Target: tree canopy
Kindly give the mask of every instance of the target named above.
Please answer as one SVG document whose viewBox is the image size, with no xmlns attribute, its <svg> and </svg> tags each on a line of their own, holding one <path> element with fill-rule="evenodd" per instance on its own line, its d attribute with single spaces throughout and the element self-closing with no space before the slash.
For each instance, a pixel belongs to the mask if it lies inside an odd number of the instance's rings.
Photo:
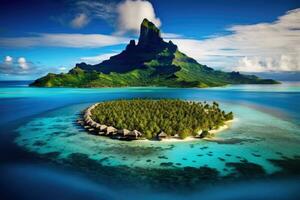
<svg viewBox="0 0 300 200">
<path fill-rule="evenodd" d="M 195 135 L 200 131 L 207 131 L 218 128 L 220 126 L 224 125 L 224 122 L 233 118 L 233 112 L 226 113 L 219 108 L 219 104 L 215 102 L 211 104 L 199 102 L 194 102 L 170 99 L 150 100 L 152 99 L 133 99 L 131 100 L 119 100 L 104 102 L 97 105 L 92 111 L 92 119 L 98 123 L 116 127 L 118 129 L 138 130 L 144 134 L 149 139 L 157 136 L 157 133 L 164 132 L 169 136 L 173 136 L 177 134 L 182 138 Z"/>
</svg>

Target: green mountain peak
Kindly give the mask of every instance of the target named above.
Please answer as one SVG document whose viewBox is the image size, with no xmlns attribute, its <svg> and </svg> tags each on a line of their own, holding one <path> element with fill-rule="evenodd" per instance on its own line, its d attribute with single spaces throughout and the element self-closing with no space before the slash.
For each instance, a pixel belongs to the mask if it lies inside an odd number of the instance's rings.
<svg viewBox="0 0 300 200">
<path fill-rule="evenodd" d="M 155 24 L 150 21 L 146 18 L 144 18 L 141 24 L 141 29 L 145 28 L 155 30 L 153 31 L 159 32 L 160 31 L 155 25 Z"/>
<path fill-rule="evenodd" d="M 227 72 L 217 71 L 209 67 L 200 64 L 194 59 L 189 57 L 180 51 L 172 41 L 165 42 L 160 35 L 160 30 L 151 22 L 145 18 L 141 23 L 140 36 L 137 44 L 132 39 L 122 52 L 98 64 L 94 65 L 83 63 L 79 63 L 66 74 L 49 74 L 33 82 L 30 86 L 49 87 L 112 87 L 135 86 L 158 86 L 181 87 L 207 87 L 220 86 L 228 84 L 273 84 L 278 82 L 269 79 L 265 80 L 252 75 L 244 75 L 237 72 Z"/>
<path fill-rule="evenodd" d="M 146 47 L 150 46 L 160 46 L 163 42 L 163 40 L 161 36 L 160 31 L 154 24 L 145 18 L 142 23 L 140 29 L 140 35 L 138 45 L 148 48 Z"/>
</svg>

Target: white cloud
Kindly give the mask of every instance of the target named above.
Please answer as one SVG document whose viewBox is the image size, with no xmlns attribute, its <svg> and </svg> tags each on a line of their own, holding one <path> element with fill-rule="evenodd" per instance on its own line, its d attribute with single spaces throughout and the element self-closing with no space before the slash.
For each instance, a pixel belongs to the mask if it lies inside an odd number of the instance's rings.
<svg viewBox="0 0 300 200">
<path fill-rule="evenodd" d="M 97 64 L 101 62 L 110 58 L 112 56 L 117 54 L 115 53 L 107 53 L 105 54 L 101 54 L 96 56 L 84 57 L 80 58 L 81 63 L 82 62 L 85 62 L 89 64 Z"/>
<path fill-rule="evenodd" d="M 232 33 L 228 35 L 209 38 L 205 40 L 181 39 L 172 40 L 177 44 L 181 50 L 202 63 L 207 64 L 213 67 L 217 67 L 229 70 L 235 70 L 252 72 L 259 71 L 300 71 L 300 9 L 296 9 L 288 12 L 273 23 L 262 23 L 251 25 L 236 25 L 229 28 Z"/>
<path fill-rule="evenodd" d="M 37 34 L 36 36 L 26 37 L 14 37 L 0 38 L 0 47 L 29 47 L 42 46 L 53 47 L 51 46 L 58 47 L 62 47 L 83 48 L 95 48 L 120 44 L 126 44 L 130 39 L 122 37 L 100 34 L 66 34 L 62 33 L 58 34 L 49 34 L 45 33 L 43 34 Z"/>
<path fill-rule="evenodd" d="M 107 21 L 109 25 L 114 25 L 113 21 L 115 20 L 116 16 L 116 7 L 117 3 L 113 1 L 109 0 L 64 0 L 65 6 L 64 12 L 60 15 L 50 17 L 52 20 L 57 22 L 62 25 L 67 25 L 77 29 L 86 26 L 90 21 L 99 19 Z"/>
<path fill-rule="evenodd" d="M 238 62 L 238 64 L 235 68 L 235 70 L 239 71 L 250 72 L 255 72 L 276 71 L 298 71 L 300 70 L 299 66 L 300 62 L 299 57 L 295 58 L 291 56 L 285 55 L 284 54 L 279 57 L 274 58 L 270 57 L 263 58 L 259 57 L 250 57 L 252 58 L 245 57 L 241 58 Z"/>
<path fill-rule="evenodd" d="M 163 33 L 160 35 L 164 38 L 169 39 L 179 38 L 183 38 L 183 35 L 179 34 L 171 33 Z"/>
<path fill-rule="evenodd" d="M 58 73 L 63 72 L 68 68 L 64 67 L 57 68 L 38 65 L 32 61 L 28 61 L 25 57 L 20 57 L 17 59 L 12 58 L 14 57 L 9 56 L 8 60 L 12 60 L 11 61 L 10 63 L 6 62 L 7 60 L 7 56 L 4 58 L 2 62 L 0 60 L 0 76 L 3 75 L 9 76 L 14 75 L 12 76 L 27 77 L 39 77 L 46 74 L 50 72 L 54 73 Z"/>
<path fill-rule="evenodd" d="M 70 22 L 71 27 L 76 28 L 81 28 L 85 26 L 89 23 L 90 19 L 88 17 L 85 13 L 81 13 L 77 15 L 76 15 L 74 19 Z"/>
<path fill-rule="evenodd" d="M 66 24 L 65 21 L 74 28 L 81 28 L 88 24 L 91 20 L 104 20 L 110 25 L 116 28 L 116 34 L 120 35 L 124 34 L 128 32 L 138 33 L 142 21 L 145 17 L 159 27 L 161 23 L 160 19 L 156 15 L 153 6 L 150 1 L 144 0 L 123 0 L 118 3 L 114 1 L 106 0 L 70 0 L 68 2 L 66 14 L 59 16 L 51 17 L 56 21 L 62 24 Z M 70 21 L 70 16 L 72 17 Z"/>
<path fill-rule="evenodd" d="M 15 75 L 22 75 L 39 73 L 43 72 L 43 68 L 41 68 L 37 66 L 33 63 L 32 62 L 28 62 L 25 57 L 19 57 L 15 62 L 14 59 L 10 56 L 6 56 L 3 61 L 4 62 L 0 62 L 0 74 Z"/>
<path fill-rule="evenodd" d="M 8 64 L 12 63 L 13 59 L 11 56 L 5 56 L 4 61 L 4 62 Z"/>
<path fill-rule="evenodd" d="M 117 33 L 119 34 L 123 34 L 127 32 L 133 32 L 137 33 L 140 29 L 141 22 L 142 22 L 144 18 L 146 18 L 151 21 L 158 27 L 162 24 L 159 18 L 157 18 L 153 7 L 151 3 L 149 1 L 139 0 L 126 0 L 126 1 L 119 3 L 117 7 L 118 20 L 117 29 L 118 29 Z"/>
<path fill-rule="evenodd" d="M 114 2 L 109 1 L 89 0 L 80 0 L 75 2 L 75 7 L 76 5 L 77 12 L 84 13 L 92 18 L 97 19 L 103 19 L 109 21 L 110 21 L 115 18 L 116 10 L 116 3 Z M 71 5 L 72 8 L 74 6 L 72 2 Z"/>
<path fill-rule="evenodd" d="M 68 69 L 65 67 L 61 67 L 57 69 L 60 71 L 64 71 Z"/>
<path fill-rule="evenodd" d="M 28 65 L 25 58 L 24 57 L 20 57 L 18 60 L 19 67 L 24 70 L 27 70 L 28 69 Z"/>
<path fill-rule="evenodd" d="M 57 68 L 38 65 L 32 61 L 28 61 L 25 57 L 20 57 L 17 59 L 12 58 L 12 62 L 8 64 L 5 60 L 5 59 L 1 62 L 0 63 L 0 77 L 1 75 L 12 76 L 10 75 L 21 77 L 39 77 L 44 75 L 50 72 L 55 73 L 59 73 L 68 69 L 64 67 Z"/>
</svg>

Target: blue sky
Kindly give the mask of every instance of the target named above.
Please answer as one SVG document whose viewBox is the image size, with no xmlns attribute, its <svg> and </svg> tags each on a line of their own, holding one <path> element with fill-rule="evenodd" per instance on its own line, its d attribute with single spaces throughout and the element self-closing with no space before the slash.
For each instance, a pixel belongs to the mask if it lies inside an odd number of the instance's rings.
<svg viewBox="0 0 300 200">
<path fill-rule="evenodd" d="M 180 1 L 154 0 L 150 1 L 138 0 L 111 1 L 105 0 L 0 0 L 0 79 L 33 79 L 49 72 L 66 72 L 78 62 L 98 63 L 112 55 L 121 51 L 130 39 L 136 39 L 141 20 L 146 17 L 160 27 L 166 40 L 173 40 L 183 52 L 202 63 L 218 69 L 229 71 L 235 70 L 248 72 L 285 71 L 300 71 L 300 2 L 296 0 L 254 0 L 250 1 L 234 0 L 188 0 Z"/>
</svg>

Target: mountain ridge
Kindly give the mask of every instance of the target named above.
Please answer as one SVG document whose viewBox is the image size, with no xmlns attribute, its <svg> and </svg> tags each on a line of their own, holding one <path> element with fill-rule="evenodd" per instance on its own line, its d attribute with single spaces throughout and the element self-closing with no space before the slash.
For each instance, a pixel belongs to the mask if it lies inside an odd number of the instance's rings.
<svg viewBox="0 0 300 200">
<path fill-rule="evenodd" d="M 140 36 L 137 44 L 132 39 L 123 51 L 98 64 L 92 65 L 84 63 L 79 63 L 66 74 L 49 74 L 34 81 L 30 86 L 47 87 L 113 87 L 136 86 L 158 86 L 181 87 L 209 87 L 220 86 L 228 84 L 272 84 L 279 83 L 271 79 L 261 79 L 253 75 L 244 75 L 237 72 L 227 72 L 217 71 L 205 65 L 200 64 L 194 59 L 179 51 L 177 46 L 172 41 L 166 42 L 161 37 L 160 31 L 153 23 L 146 19 L 141 23 Z"/>
</svg>

